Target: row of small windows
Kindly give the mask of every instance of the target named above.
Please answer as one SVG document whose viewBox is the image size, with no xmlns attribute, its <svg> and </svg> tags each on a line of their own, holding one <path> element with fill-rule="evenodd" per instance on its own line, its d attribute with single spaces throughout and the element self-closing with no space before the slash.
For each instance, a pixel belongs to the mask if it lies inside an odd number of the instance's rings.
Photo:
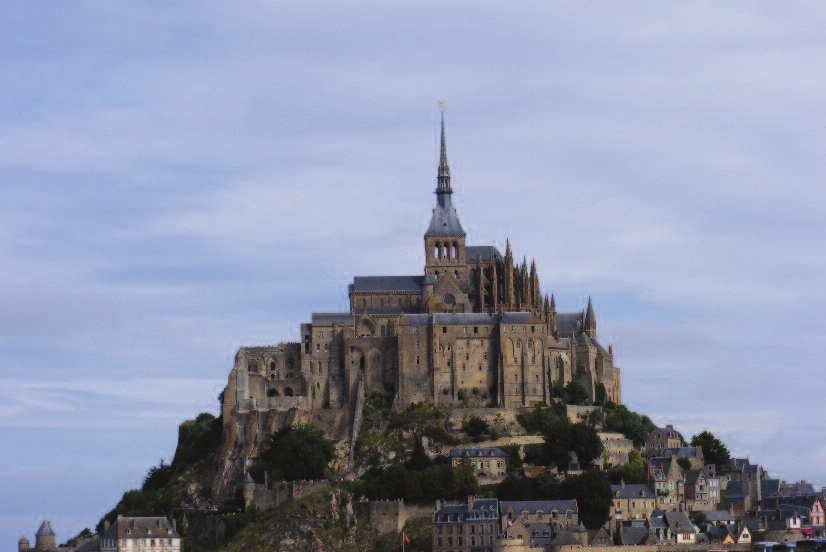
<svg viewBox="0 0 826 552">
<path fill-rule="evenodd" d="M 403 300 L 399 297 L 396 301 L 396 307 L 403 307 Z M 385 307 L 385 302 L 384 298 L 379 298 L 379 307 Z M 365 308 L 367 307 L 367 299 L 363 298 L 361 302 L 362 307 Z M 388 307 L 392 306 L 392 300 L 388 298 L 387 303 Z"/>
<path fill-rule="evenodd" d="M 434 245 L 433 254 L 434 258 L 441 259 L 457 259 L 459 255 L 458 256 L 459 247 L 457 242 L 435 242 Z"/>
</svg>

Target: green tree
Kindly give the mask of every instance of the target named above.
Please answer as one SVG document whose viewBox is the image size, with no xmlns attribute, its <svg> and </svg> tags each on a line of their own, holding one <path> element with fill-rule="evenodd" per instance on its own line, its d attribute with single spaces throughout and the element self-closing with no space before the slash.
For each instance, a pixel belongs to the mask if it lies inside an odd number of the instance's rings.
<svg viewBox="0 0 826 552">
<path fill-rule="evenodd" d="M 728 463 L 730 459 L 730 452 L 721 440 L 708 431 L 705 430 L 691 438 L 691 446 L 702 446 L 704 460 L 708 463 L 714 464 L 718 466 L 722 466 Z"/>
<path fill-rule="evenodd" d="M 269 471 L 279 470 L 286 480 L 317 479 L 323 478 L 331 460 L 334 456 L 334 442 L 325 438 L 323 431 L 310 424 L 300 423 L 282 428 L 271 437 L 261 456 L 262 460 Z"/>
<path fill-rule="evenodd" d="M 521 500 L 536 500 L 537 496 L 534 479 L 521 476 L 508 476 L 498 485 L 496 494 L 498 499 L 512 501 Z"/>
<path fill-rule="evenodd" d="M 470 495 L 476 495 L 479 490 L 479 485 L 472 462 L 466 451 L 463 451 L 459 461 L 454 470 L 455 496 L 460 499 L 465 498 Z"/>
<path fill-rule="evenodd" d="M 685 471 L 687 471 L 691 469 L 691 463 L 689 459 L 687 458 L 682 457 L 677 459 L 677 462 L 680 467 L 681 468 Z"/>
<path fill-rule="evenodd" d="M 166 464 L 164 459 L 161 459 L 160 464 L 149 469 L 147 474 L 144 479 L 142 487 L 142 491 L 154 491 L 165 487 L 168 483 L 172 475 L 172 465 Z"/>
<path fill-rule="evenodd" d="M 570 424 L 566 419 L 560 419 L 546 430 L 544 434 L 545 442 L 545 461 L 556 466 L 559 471 L 567 471 L 570 451 L 575 452 L 582 467 L 587 468 L 591 466 L 595 460 L 601 457 L 603 450 L 602 442 L 594 428 L 582 423 Z"/>
<path fill-rule="evenodd" d="M 567 477 L 560 483 L 560 492 L 564 499 L 576 499 L 578 507 L 580 521 L 589 529 L 598 529 L 608 520 L 613 502 L 613 496 L 608 479 L 602 471 L 596 470 L 588 470 L 580 475 Z"/>
<path fill-rule="evenodd" d="M 598 405 L 605 406 L 607 402 L 607 392 L 605 386 L 601 383 L 597 383 L 595 390 L 595 404 Z"/>
<path fill-rule="evenodd" d="M 532 410 L 517 413 L 516 418 L 518 423 L 525 429 L 527 433 L 533 435 L 542 434 L 546 428 L 554 424 L 559 419 L 553 408 L 540 404 L 536 404 Z"/>
<path fill-rule="evenodd" d="M 432 462 L 424 449 L 421 436 L 415 436 L 414 446 L 410 458 L 406 464 L 406 468 L 410 471 L 422 471 L 430 466 Z"/>
<path fill-rule="evenodd" d="M 473 415 L 469 419 L 462 422 L 462 430 L 475 442 L 480 441 L 483 434 L 487 432 L 489 428 L 489 424 L 477 415 Z"/>
<path fill-rule="evenodd" d="M 570 381 L 565 387 L 565 396 L 567 404 L 585 406 L 589 404 L 589 399 L 587 391 L 581 384 L 575 381 Z"/>
</svg>

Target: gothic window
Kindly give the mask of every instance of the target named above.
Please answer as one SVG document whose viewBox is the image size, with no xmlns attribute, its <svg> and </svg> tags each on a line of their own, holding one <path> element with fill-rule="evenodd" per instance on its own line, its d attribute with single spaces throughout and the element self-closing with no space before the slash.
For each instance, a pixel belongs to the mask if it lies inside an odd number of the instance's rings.
<svg viewBox="0 0 826 552">
<path fill-rule="evenodd" d="M 366 299 L 362 299 L 362 306 L 363 308 L 366 307 Z"/>
<path fill-rule="evenodd" d="M 384 299 L 382 299 L 384 298 L 380 299 L 380 307 L 384 307 Z"/>
<path fill-rule="evenodd" d="M 278 397 L 279 395 L 278 391 L 275 389 L 269 389 L 267 392 L 267 397 Z"/>
<path fill-rule="evenodd" d="M 458 270 L 455 270 L 454 272 L 454 276 L 458 281 L 459 277 L 459 273 Z"/>
<path fill-rule="evenodd" d="M 449 258 L 449 252 L 448 247 L 445 243 L 442 247 L 442 258 L 446 259 Z"/>
<path fill-rule="evenodd" d="M 433 254 L 434 258 L 439 258 L 439 247 L 437 243 L 434 247 L 434 249 Z"/>
<path fill-rule="evenodd" d="M 455 304 L 455 297 L 451 294 L 448 294 L 444 295 L 443 301 L 445 305 L 451 306 Z"/>
<path fill-rule="evenodd" d="M 458 248 L 457 243 L 454 242 L 452 246 L 452 257 L 454 258 L 458 258 Z"/>
<path fill-rule="evenodd" d="M 386 334 L 386 328 L 383 324 L 381 327 L 381 335 L 383 338 Z"/>
<path fill-rule="evenodd" d="M 275 370 L 276 368 L 276 364 L 273 360 L 273 362 L 270 362 L 270 370 Z"/>
<path fill-rule="evenodd" d="M 286 387 L 284 390 L 284 396 L 288 396 L 290 397 L 294 396 L 293 391 L 293 389 L 289 387 Z"/>
<path fill-rule="evenodd" d="M 293 371 L 294 369 L 294 359 L 290 358 L 288 361 L 288 371 Z"/>
<path fill-rule="evenodd" d="M 522 343 L 521 340 L 522 339 L 517 339 L 517 345 L 516 343 L 517 349 L 521 348 Z"/>
</svg>

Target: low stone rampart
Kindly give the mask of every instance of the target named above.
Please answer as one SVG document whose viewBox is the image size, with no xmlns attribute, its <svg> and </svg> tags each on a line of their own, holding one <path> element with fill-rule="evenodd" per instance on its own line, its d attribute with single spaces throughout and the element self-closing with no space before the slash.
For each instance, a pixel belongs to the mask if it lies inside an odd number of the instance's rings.
<svg viewBox="0 0 826 552">
<path fill-rule="evenodd" d="M 376 501 L 363 501 L 358 503 L 364 515 L 380 533 L 385 533 L 401 531 L 407 521 L 413 519 L 430 518 L 436 510 L 435 504 L 408 504 L 401 500 L 380 500 Z"/>
</svg>

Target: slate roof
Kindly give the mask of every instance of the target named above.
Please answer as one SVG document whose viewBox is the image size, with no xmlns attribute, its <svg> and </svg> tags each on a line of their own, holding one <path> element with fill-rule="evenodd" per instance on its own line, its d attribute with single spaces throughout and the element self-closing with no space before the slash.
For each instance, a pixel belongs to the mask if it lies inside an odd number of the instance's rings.
<svg viewBox="0 0 826 552">
<path fill-rule="evenodd" d="M 630 527 L 623 527 L 620 538 L 622 545 L 641 545 L 647 543 L 649 536 L 649 529 L 645 527 L 639 527 L 634 526 Z"/>
<path fill-rule="evenodd" d="M 502 315 L 500 322 L 504 324 L 540 324 L 544 322 L 535 316 L 530 312 L 507 312 Z"/>
<path fill-rule="evenodd" d="M 432 320 L 434 325 L 494 325 L 497 321 L 495 317 L 489 314 L 481 313 L 437 313 L 435 314 L 406 314 L 401 319 L 406 323 L 412 325 L 429 325 Z"/>
<path fill-rule="evenodd" d="M 696 533 L 693 525 L 687 516 L 685 512 L 670 511 L 665 513 L 666 522 L 667 522 L 671 530 L 676 533 Z"/>
<path fill-rule="evenodd" d="M 556 316 L 556 326 L 558 331 L 563 332 L 577 332 L 581 330 L 583 317 L 584 315 L 582 310 L 577 312 L 559 312 Z"/>
<path fill-rule="evenodd" d="M 763 499 L 780 495 L 780 479 L 769 479 L 760 481 L 761 495 Z"/>
<path fill-rule="evenodd" d="M 570 508 L 573 513 L 578 512 L 577 504 L 576 500 L 548 500 L 544 501 L 501 501 L 500 506 L 503 513 L 512 508 L 515 513 L 520 513 L 525 510 L 530 513 L 534 513 L 540 510 L 545 514 L 554 510 L 559 512 L 563 512 Z"/>
<path fill-rule="evenodd" d="M 549 543 L 553 546 L 563 546 L 578 545 L 581 543 L 576 540 L 571 532 L 564 530 L 560 530 L 555 538 Z"/>
<path fill-rule="evenodd" d="M 36 534 L 36 536 L 42 537 L 49 536 L 56 536 L 56 535 L 51 525 L 49 520 L 44 520 L 41 525 Z"/>
<path fill-rule="evenodd" d="M 603 353 L 607 353 L 607 350 L 597 341 L 589 336 L 585 333 L 581 333 L 577 339 L 578 342 L 596 348 L 599 352 Z"/>
<path fill-rule="evenodd" d="M 499 448 L 462 448 L 458 449 L 450 450 L 450 458 L 460 458 L 463 452 L 467 451 L 469 458 L 474 458 L 507 457 L 508 455 Z"/>
<path fill-rule="evenodd" d="M 678 458 L 684 458 L 693 459 L 697 457 L 697 452 L 695 447 L 681 447 L 679 448 L 665 449 L 662 454 L 665 456 L 675 456 Z"/>
<path fill-rule="evenodd" d="M 631 498 L 654 498 L 654 494 L 648 486 L 643 484 L 628 484 L 624 485 L 611 485 L 611 489 L 615 497 L 626 499 Z"/>
<path fill-rule="evenodd" d="M 110 539 L 119 539 L 158 538 L 181 537 L 166 517 L 120 517 L 101 535 L 101 538 Z"/>
<path fill-rule="evenodd" d="M 745 492 L 741 481 L 729 481 L 726 490 L 726 499 L 742 499 L 749 495 Z"/>
<path fill-rule="evenodd" d="M 730 511 L 726 510 L 712 510 L 710 511 L 704 511 L 707 521 L 712 522 L 735 522 L 735 517 Z"/>
<path fill-rule="evenodd" d="M 314 327 L 331 327 L 334 323 L 352 326 L 353 324 L 353 316 L 348 312 L 343 312 L 341 313 L 312 313 L 311 318 L 311 322 Z"/>
<path fill-rule="evenodd" d="M 481 259 L 483 262 L 487 262 L 492 255 L 496 260 L 502 260 L 503 256 L 502 255 L 495 246 L 486 245 L 488 246 L 466 246 L 465 251 L 467 263 L 476 261 L 477 257 Z"/>
<path fill-rule="evenodd" d="M 465 233 L 459 220 L 458 215 L 449 197 L 444 200 L 444 204 L 440 201 L 433 210 L 433 212 L 429 226 L 425 234 L 426 236 L 433 235 L 457 235 L 464 236 Z"/>
<path fill-rule="evenodd" d="M 422 282 L 425 277 L 422 275 L 404 275 L 400 276 L 355 276 L 350 290 L 354 292 L 385 291 L 420 291 Z"/>
</svg>

